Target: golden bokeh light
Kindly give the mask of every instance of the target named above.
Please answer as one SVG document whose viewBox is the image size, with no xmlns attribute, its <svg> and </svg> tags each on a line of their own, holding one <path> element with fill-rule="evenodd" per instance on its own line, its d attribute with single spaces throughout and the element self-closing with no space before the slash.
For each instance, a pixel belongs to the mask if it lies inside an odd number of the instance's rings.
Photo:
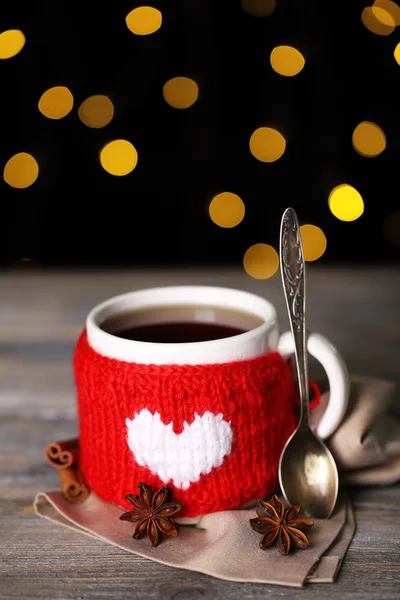
<svg viewBox="0 0 400 600">
<path fill-rule="evenodd" d="M 275 71 L 279 74 L 284 76 L 291 77 L 297 75 L 304 68 L 305 60 L 300 51 L 293 47 L 284 45 L 282 46 L 278 46 L 273 49 L 270 56 L 270 62 L 273 69 Z"/>
<path fill-rule="evenodd" d="M 40 112 L 49 119 L 58 120 L 64 117 L 70 113 L 73 107 L 74 99 L 72 94 L 68 88 L 64 86 L 57 86 L 51 88 L 44 92 L 39 100 L 38 107 Z"/>
<path fill-rule="evenodd" d="M 197 100 L 199 91 L 197 83 L 193 80 L 189 78 L 180 76 L 171 79 L 166 82 L 163 87 L 163 95 L 166 102 L 175 109 L 186 109 L 193 105 Z"/>
<path fill-rule="evenodd" d="M 273 276 L 277 271 L 279 267 L 279 257 L 277 251 L 271 246 L 264 243 L 257 243 L 248 248 L 244 255 L 243 262 L 244 268 L 248 275 L 256 279 L 267 279 Z"/>
<path fill-rule="evenodd" d="M 21 51 L 25 44 L 26 40 L 24 35 L 22 31 L 14 29 L 3 31 L 0 35 L 0 59 L 7 59 L 15 56 Z"/>
<path fill-rule="evenodd" d="M 394 26 L 400 25 L 400 7 L 396 3 L 391 0 L 375 0 L 372 7 L 374 16 L 385 25 Z"/>
<path fill-rule="evenodd" d="M 400 43 L 398 43 L 395 48 L 394 53 L 394 57 L 397 63 L 400 65 Z"/>
<path fill-rule="evenodd" d="M 363 121 L 355 128 L 352 137 L 353 146 L 356 151 L 363 156 L 368 157 L 376 157 L 384 151 L 386 147 L 386 138 L 382 129 L 377 125 L 368 121 Z"/>
<path fill-rule="evenodd" d="M 129 30 L 136 35 L 148 35 L 153 33 L 160 29 L 162 22 L 162 13 L 156 8 L 149 6 L 141 6 L 132 10 L 126 17 L 126 24 Z"/>
<path fill-rule="evenodd" d="M 103 168 L 109 173 L 116 176 L 125 176 L 134 170 L 138 161 L 138 154 L 134 146 L 129 141 L 122 139 L 118 139 L 110 142 L 105 145 L 100 152 L 100 161 Z"/>
<path fill-rule="evenodd" d="M 314 261 L 320 258 L 324 253 L 327 246 L 327 242 L 325 234 L 319 227 L 311 224 L 306 224 L 300 227 L 304 256 L 305 261 Z"/>
<path fill-rule="evenodd" d="M 3 176 L 5 182 L 12 187 L 22 189 L 29 187 L 37 180 L 39 172 L 39 167 L 37 162 L 31 154 L 24 152 L 20 152 L 10 158 L 4 167 Z"/>
<path fill-rule="evenodd" d="M 232 228 L 238 225 L 243 220 L 245 213 L 245 206 L 243 201 L 238 195 L 231 192 L 223 192 L 216 195 L 212 200 L 209 207 L 209 214 L 212 221 L 217 225 L 224 228 Z"/>
<path fill-rule="evenodd" d="M 96 128 L 96 129 L 104 127 L 111 122 L 114 115 L 114 107 L 112 101 L 106 95 L 94 95 L 83 101 L 79 107 L 78 112 L 79 119 L 87 126 L 91 128 Z"/>
<path fill-rule="evenodd" d="M 364 25 L 368 30 L 377 35 L 385 36 L 389 35 L 393 32 L 395 28 L 393 20 L 390 15 L 387 11 L 379 7 L 372 7 L 371 6 L 364 8 L 361 15 L 361 19 Z M 389 26 L 383 22 L 389 20 L 387 19 L 391 19 L 393 24 Z"/>
<path fill-rule="evenodd" d="M 255 130 L 251 136 L 249 146 L 250 146 L 250 150 L 253 156 L 260 161 L 269 163 L 274 162 L 280 158 L 284 154 L 286 147 L 286 143 L 285 139 L 281 133 L 274 129 L 269 127 L 262 127 Z"/>
<path fill-rule="evenodd" d="M 400 211 L 396 211 L 386 216 L 384 220 L 383 227 L 383 234 L 387 242 L 393 245 L 400 245 Z"/>
<path fill-rule="evenodd" d="M 243 10 L 247 13 L 253 16 L 260 17 L 270 16 L 275 10 L 276 6 L 276 0 L 241 0 L 241 5 Z"/>
<path fill-rule="evenodd" d="M 333 215 L 340 220 L 349 222 L 357 219 L 364 213 L 364 203 L 361 194 L 352 186 L 348 184 L 341 184 L 333 189 L 330 194 L 328 201 L 329 207 Z"/>
</svg>

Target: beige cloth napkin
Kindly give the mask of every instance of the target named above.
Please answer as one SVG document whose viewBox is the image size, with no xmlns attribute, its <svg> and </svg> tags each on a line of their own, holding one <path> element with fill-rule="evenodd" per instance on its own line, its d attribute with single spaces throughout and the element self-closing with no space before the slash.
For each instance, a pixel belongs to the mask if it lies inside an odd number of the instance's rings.
<svg viewBox="0 0 400 600">
<path fill-rule="evenodd" d="M 93 536 L 127 551 L 170 566 L 203 573 L 228 581 L 268 583 L 298 587 L 302 586 L 308 578 L 312 582 L 326 582 L 333 581 L 354 532 L 354 520 L 351 507 L 346 497 L 341 497 L 332 517 L 327 520 L 315 519 L 313 528 L 308 533 L 311 543 L 310 548 L 281 557 L 275 547 L 262 551 L 258 545 L 261 535 L 250 528 L 249 519 L 255 516 L 254 510 L 235 510 L 212 513 L 201 517 L 196 525 L 181 526 L 178 538 L 165 537 L 159 547 L 152 547 L 147 538 L 132 540 L 133 525 L 119 520 L 122 510 L 112 504 L 104 502 L 92 493 L 84 503 L 79 505 L 67 503 L 59 492 L 47 492 L 36 495 L 34 506 L 37 513 L 43 517 L 70 528 Z"/>
<path fill-rule="evenodd" d="M 336 431 L 329 439 L 327 443 L 334 457 L 340 471 L 340 483 L 347 485 L 378 485 L 394 483 L 400 479 L 400 422 L 392 416 L 387 413 L 393 398 L 396 384 L 385 380 L 362 376 L 351 376 L 351 383 L 349 404 L 345 417 Z M 316 424 L 323 412 L 329 399 L 329 392 L 322 394 L 320 404 L 312 411 L 311 418 L 312 424 Z"/>
<path fill-rule="evenodd" d="M 275 547 L 262 551 L 258 546 L 260 535 L 250 528 L 249 519 L 255 516 L 254 508 L 226 511 L 205 515 L 196 520 L 196 524 L 181 526 L 178 539 L 165 537 L 160 545 L 153 549 L 147 538 L 132 540 L 132 524 L 118 520 L 123 510 L 101 500 L 92 493 L 83 504 L 71 504 L 65 501 L 60 492 L 46 492 L 37 494 L 34 504 L 37 514 L 52 521 L 94 537 L 133 553 L 170 566 L 199 572 L 230 581 L 264 583 L 300 587 L 307 583 L 333 582 L 355 531 L 353 512 L 343 486 L 335 510 L 328 520 L 315 519 L 315 524 L 308 534 L 311 544 L 308 549 L 281 556 Z M 387 381 L 365 377 L 352 377 L 349 406 L 343 422 L 328 442 L 340 468 L 342 483 L 353 485 L 387 484 L 400 479 L 400 423 L 386 413 L 392 398 L 395 386 Z M 322 395 L 320 406 L 313 410 L 312 422 L 317 423 L 329 396 L 327 392 Z"/>
</svg>

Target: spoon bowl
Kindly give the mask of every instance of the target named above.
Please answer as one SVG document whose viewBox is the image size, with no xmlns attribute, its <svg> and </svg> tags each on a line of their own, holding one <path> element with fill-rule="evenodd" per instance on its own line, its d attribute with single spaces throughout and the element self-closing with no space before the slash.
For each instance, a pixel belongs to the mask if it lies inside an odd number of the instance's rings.
<svg viewBox="0 0 400 600">
<path fill-rule="evenodd" d="M 286 444 L 281 455 L 279 466 L 279 482 L 285 500 L 291 505 L 300 504 L 303 512 L 307 517 L 322 518 L 328 518 L 334 509 L 338 492 L 338 474 L 335 462 L 331 453 L 324 443 L 316 436 L 310 428 L 301 427 L 296 429 Z"/>
<path fill-rule="evenodd" d="M 334 509 L 338 493 L 338 471 L 332 454 L 319 437 L 312 431 L 309 420 L 309 396 L 305 308 L 305 263 L 299 225 L 296 213 L 291 207 L 283 213 L 280 236 L 280 263 L 282 280 L 294 344 L 296 365 L 298 376 L 300 400 L 300 414 L 298 427 L 287 442 L 281 454 L 278 472 L 281 491 L 287 502 L 292 505 L 300 504 L 304 513 L 309 517 L 328 518 Z"/>
</svg>

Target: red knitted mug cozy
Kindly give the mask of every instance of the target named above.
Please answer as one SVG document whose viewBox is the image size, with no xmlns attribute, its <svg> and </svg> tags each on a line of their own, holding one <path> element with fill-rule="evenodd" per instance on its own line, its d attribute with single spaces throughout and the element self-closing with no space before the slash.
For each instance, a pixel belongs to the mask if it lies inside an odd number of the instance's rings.
<svg viewBox="0 0 400 600">
<path fill-rule="evenodd" d="M 74 353 L 74 370 L 77 388 L 81 457 L 80 468 L 89 487 L 102 499 L 129 510 L 130 505 L 125 499 L 126 494 L 137 493 L 138 483 L 142 481 L 155 488 L 167 484 L 184 507 L 180 517 L 192 517 L 216 511 L 231 509 L 269 493 L 277 487 L 277 469 L 282 448 L 296 425 L 293 379 L 291 365 L 275 351 L 258 358 L 221 364 L 203 365 L 148 365 L 126 362 L 102 356 L 90 347 L 85 330 L 80 337 Z"/>
</svg>

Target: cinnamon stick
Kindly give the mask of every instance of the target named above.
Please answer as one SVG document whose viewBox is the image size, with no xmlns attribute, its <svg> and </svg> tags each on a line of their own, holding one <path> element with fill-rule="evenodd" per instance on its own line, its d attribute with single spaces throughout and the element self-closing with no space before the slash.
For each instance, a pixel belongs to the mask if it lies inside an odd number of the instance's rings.
<svg viewBox="0 0 400 600">
<path fill-rule="evenodd" d="M 59 469 L 59 474 L 62 493 L 65 499 L 69 502 L 76 504 L 82 503 L 89 496 L 89 489 L 85 484 L 81 474 L 77 468 L 70 467 L 68 468 Z"/>
<path fill-rule="evenodd" d="M 79 454 L 79 438 L 67 440 L 59 442 L 53 442 L 47 445 L 45 451 L 45 455 L 46 459 L 50 465 L 58 469 L 67 469 L 75 466 L 78 464 Z"/>
</svg>

